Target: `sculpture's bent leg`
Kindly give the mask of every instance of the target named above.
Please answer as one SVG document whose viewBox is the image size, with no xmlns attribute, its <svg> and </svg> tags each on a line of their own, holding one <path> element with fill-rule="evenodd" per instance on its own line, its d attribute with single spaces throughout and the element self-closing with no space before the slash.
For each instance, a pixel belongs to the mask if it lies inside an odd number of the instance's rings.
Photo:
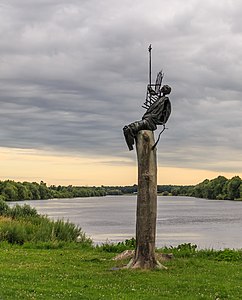
<svg viewBox="0 0 242 300">
<path fill-rule="evenodd" d="M 155 127 L 150 124 L 149 123 L 146 119 L 144 119 L 140 121 L 136 121 L 124 127 L 123 130 L 124 136 L 127 144 L 130 151 L 133 150 L 133 147 L 135 139 L 139 131 L 144 130 L 150 130 L 152 131 L 156 129 L 156 125 Z"/>
</svg>

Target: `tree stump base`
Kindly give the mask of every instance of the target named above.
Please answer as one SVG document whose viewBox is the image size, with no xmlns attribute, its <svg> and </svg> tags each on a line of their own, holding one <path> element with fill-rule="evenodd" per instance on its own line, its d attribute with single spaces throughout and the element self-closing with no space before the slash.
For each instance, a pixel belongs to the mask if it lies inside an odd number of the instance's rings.
<svg viewBox="0 0 242 300">
<path fill-rule="evenodd" d="M 132 269 L 141 269 L 146 270 L 161 269 L 159 270 L 163 269 L 168 270 L 166 269 L 168 268 L 163 265 L 157 260 L 151 261 L 153 262 L 147 261 L 141 261 L 139 260 L 135 262 L 134 258 L 133 260 L 132 258 L 131 261 L 125 267 L 125 268 Z"/>
<path fill-rule="evenodd" d="M 135 250 L 126 250 L 124 251 L 113 258 L 112 260 L 119 261 L 125 260 L 131 258 L 130 262 L 124 267 L 122 268 L 139 269 L 166 269 L 168 268 L 163 265 L 162 266 L 162 262 L 168 261 L 174 258 L 173 254 L 171 253 L 155 253 L 155 257 L 157 264 L 151 268 L 151 266 L 143 266 L 136 264 L 135 265 L 133 264 L 134 260 Z"/>
<path fill-rule="evenodd" d="M 136 223 L 136 247 L 134 257 L 126 267 L 136 269 L 153 269 L 157 268 L 161 269 L 162 265 L 157 261 L 155 253 L 156 220 L 157 216 L 157 167 L 156 148 L 153 147 L 155 143 L 153 131 L 143 130 L 138 132 L 136 140 L 136 145 L 138 164 L 138 187 L 137 200 Z"/>
</svg>

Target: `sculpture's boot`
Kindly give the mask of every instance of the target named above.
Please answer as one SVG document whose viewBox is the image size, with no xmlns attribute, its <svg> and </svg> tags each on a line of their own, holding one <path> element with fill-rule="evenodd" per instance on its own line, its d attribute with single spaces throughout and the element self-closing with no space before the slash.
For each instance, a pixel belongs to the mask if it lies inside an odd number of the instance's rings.
<svg viewBox="0 0 242 300">
<path fill-rule="evenodd" d="M 130 151 L 133 150 L 134 140 L 134 136 L 130 127 L 129 126 L 125 126 L 123 129 L 124 136 L 128 147 Z"/>
</svg>

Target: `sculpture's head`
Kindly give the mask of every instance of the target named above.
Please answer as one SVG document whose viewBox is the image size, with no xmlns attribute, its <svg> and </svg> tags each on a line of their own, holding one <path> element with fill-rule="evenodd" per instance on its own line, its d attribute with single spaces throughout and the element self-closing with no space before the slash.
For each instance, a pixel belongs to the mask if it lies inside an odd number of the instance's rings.
<svg viewBox="0 0 242 300">
<path fill-rule="evenodd" d="M 169 85 L 166 85 L 162 86 L 162 87 L 160 91 L 164 94 L 162 95 L 166 95 L 170 94 L 171 90 L 171 87 Z"/>
</svg>

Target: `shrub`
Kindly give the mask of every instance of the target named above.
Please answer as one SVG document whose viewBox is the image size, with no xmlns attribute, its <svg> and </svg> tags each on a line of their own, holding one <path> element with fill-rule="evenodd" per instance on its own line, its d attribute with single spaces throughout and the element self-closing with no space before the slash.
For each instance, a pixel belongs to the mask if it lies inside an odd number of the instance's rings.
<svg viewBox="0 0 242 300">
<path fill-rule="evenodd" d="M 3 216 L 7 216 L 10 210 L 9 206 L 8 206 L 4 200 L 0 199 L 0 215 Z"/>
<path fill-rule="evenodd" d="M 26 239 L 26 232 L 24 228 L 20 223 L 7 218 L 3 219 L 2 217 L 0 225 L 0 241 L 6 241 L 9 243 L 14 244 L 18 244 L 22 245 Z"/>
<path fill-rule="evenodd" d="M 68 241 L 76 241 L 81 232 L 81 229 L 77 227 L 73 224 L 68 222 L 64 222 L 63 220 L 58 220 L 55 222 L 53 222 L 53 226 L 52 233 L 53 238 L 57 240 Z"/>
<path fill-rule="evenodd" d="M 109 252 L 120 253 L 126 250 L 128 250 L 135 249 L 136 243 L 136 242 L 135 238 L 130 238 L 132 239 L 127 239 L 123 242 L 119 242 L 115 244 L 116 243 L 111 243 L 107 241 L 107 242 L 102 244 L 101 246 L 96 246 L 102 251 Z"/>
<path fill-rule="evenodd" d="M 40 215 L 36 212 L 38 211 L 34 208 L 33 208 L 26 204 L 22 205 L 18 205 L 13 206 L 11 210 L 9 210 L 9 214 L 8 215 L 15 219 L 20 218 L 33 217 L 37 217 Z"/>
<path fill-rule="evenodd" d="M 22 244 L 26 242 L 32 242 L 36 243 L 41 242 L 48 242 L 52 243 L 57 242 L 72 242 L 82 244 L 88 246 L 92 245 L 91 239 L 87 238 L 80 228 L 74 224 L 69 222 L 64 222 L 64 220 L 59 220 L 55 221 L 51 220 L 46 216 L 39 215 L 35 209 L 26 204 L 22 206 L 18 205 L 11 208 L 3 201 L 0 201 L 0 215 L 3 215 L 0 219 L 0 241 L 7 241 L 12 244 Z"/>
<path fill-rule="evenodd" d="M 1 194 L 0 197 L 0 201 L 6 201 L 6 197 L 5 196 Z"/>
<path fill-rule="evenodd" d="M 225 250 L 221 250 L 216 252 L 216 256 L 215 258 L 219 261 L 237 261 L 242 260 L 242 253 L 238 251 L 230 250 L 232 249 L 223 249 Z"/>
<path fill-rule="evenodd" d="M 170 252 L 171 252 L 177 257 L 187 257 L 194 256 L 197 250 L 197 245 L 189 243 L 184 243 L 182 244 L 181 244 L 176 247 L 166 247 L 163 249 L 162 249 L 165 253 Z"/>
</svg>

